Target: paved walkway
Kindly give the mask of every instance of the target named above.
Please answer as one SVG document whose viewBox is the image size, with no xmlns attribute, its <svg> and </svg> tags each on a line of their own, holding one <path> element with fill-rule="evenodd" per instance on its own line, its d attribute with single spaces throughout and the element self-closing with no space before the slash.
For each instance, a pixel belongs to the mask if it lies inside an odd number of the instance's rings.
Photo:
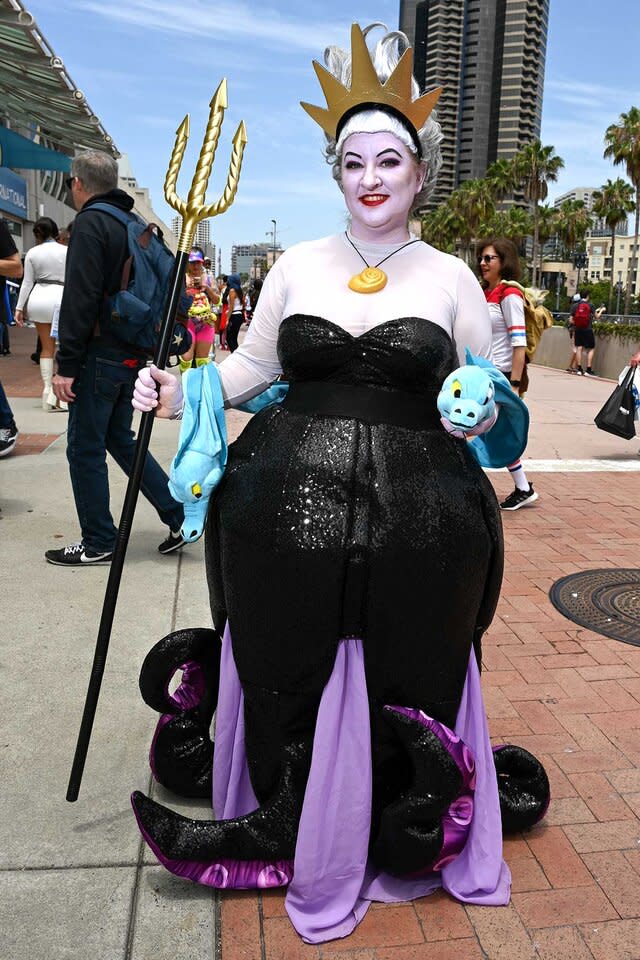
<svg viewBox="0 0 640 960">
<path fill-rule="evenodd" d="M 4 815 L 0 824 L 2 955 L 11 960 L 433 960 L 640 960 L 640 649 L 601 637 L 562 618 L 548 602 L 548 588 L 561 575 L 594 567 L 640 565 L 640 440 L 628 443 L 598 432 L 591 421 L 613 385 L 535 368 L 531 394 L 532 428 L 529 452 L 538 470 L 530 475 L 542 498 L 537 506 L 505 516 L 506 576 L 498 614 L 485 640 L 483 686 L 493 739 L 521 744 L 541 757 L 551 777 L 553 802 L 544 824 L 504 844 L 514 879 L 512 904 L 505 908 L 464 907 L 439 894 L 408 905 L 373 907 L 353 937 L 317 948 L 300 944 L 283 912 L 282 893 L 217 895 L 167 875 L 140 842 L 127 801 L 131 788 L 151 789 L 146 755 L 155 720 L 136 690 L 139 665 L 151 644 L 174 628 L 209 622 L 200 543 L 177 556 L 161 557 L 155 549 L 165 533 L 145 501 L 140 503 L 125 570 L 103 690 L 80 799 L 72 806 L 64 798 L 107 574 L 106 569 L 62 570 L 43 563 L 43 549 L 72 541 L 77 535 L 62 436 L 40 454 L 0 461 L 0 564 L 5 602 L 0 628 L 3 656 Z M 23 435 L 62 434 L 66 416 L 38 411 L 38 372 L 18 346 L 32 331 L 14 334 L 15 357 L 0 360 L 0 371 Z M 158 423 L 151 441 L 155 455 L 167 465 L 176 442 L 176 424 Z M 114 467 L 112 489 L 116 516 L 123 496 L 124 480 Z M 184 814 L 206 816 L 203 804 L 172 801 Z M 490 474 L 499 496 L 508 492 L 510 482 L 504 471 Z M 232 413 L 229 427 L 237 432 L 246 418 Z"/>
</svg>

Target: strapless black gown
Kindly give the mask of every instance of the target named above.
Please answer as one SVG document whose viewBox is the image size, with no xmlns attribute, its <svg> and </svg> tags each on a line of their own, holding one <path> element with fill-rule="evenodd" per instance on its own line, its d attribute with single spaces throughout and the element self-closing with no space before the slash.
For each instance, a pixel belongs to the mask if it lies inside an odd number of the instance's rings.
<svg viewBox="0 0 640 960">
<path fill-rule="evenodd" d="M 501 586 L 503 559 L 501 521 L 493 489 L 464 442 L 448 435 L 439 422 L 435 400 L 445 377 L 458 365 L 455 345 L 440 327 L 422 318 L 398 318 L 356 337 L 321 317 L 294 314 L 282 322 L 277 347 L 285 379 L 294 384 L 309 381 L 353 385 L 414 395 L 416 405 L 431 412 L 422 428 L 367 423 L 355 417 L 292 412 L 283 404 L 257 413 L 230 449 L 227 470 L 209 508 L 205 549 L 214 623 L 220 630 L 228 617 L 235 660 L 244 692 L 247 754 L 256 796 L 267 796 L 278 776 L 281 746 L 314 728 L 318 701 L 332 670 L 338 642 L 345 636 L 362 637 L 374 744 L 374 783 L 402 782 L 402 773 L 388 765 L 404 763 L 382 717 L 382 704 L 399 704 L 418 708 L 453 728 L 471 652 L 493 617 Z"/>
</svg>

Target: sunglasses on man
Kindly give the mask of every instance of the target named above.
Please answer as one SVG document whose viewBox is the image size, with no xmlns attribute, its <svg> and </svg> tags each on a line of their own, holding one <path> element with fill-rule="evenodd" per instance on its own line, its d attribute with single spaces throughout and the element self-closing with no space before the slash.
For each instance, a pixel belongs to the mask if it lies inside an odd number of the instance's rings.
<svg viewBox="0 0 640 960">
<path fill-rule="evenodd" d="M 501 258 L 497 255 L 493 255 L 485 254 L 477 258 L 478 265 L 483 264 L 489 265 L 492 260 Z"/>
<path fill-rule="evenodd" d="M 65 177 L 64 183 L 67 190 L 71 190 L 73 183 L 77 178 L 74 176 L 70 176 L 66 178 Z"/>
</svg>

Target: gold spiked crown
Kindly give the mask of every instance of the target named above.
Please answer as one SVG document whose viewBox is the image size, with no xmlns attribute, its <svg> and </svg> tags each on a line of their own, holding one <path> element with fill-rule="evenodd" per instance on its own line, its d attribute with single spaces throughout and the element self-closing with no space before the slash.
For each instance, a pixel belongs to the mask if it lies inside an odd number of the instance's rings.
<svg viewBox="0 0 640 960">
<path fill-rule="evenodd" d="M 412 94 L 413 49 L 409 48 L 404 52 L 394 70 L 385 83 L 381 83 L 377 75 L 360 25 L 353 23 L 351 30 L 351 85 L 348 89 L 317 61 L 312 62 L 327 103 L 327 109 L 302 102 L 301 106 L 331 139 L 337 139 L 342 121 L 360 110 L 369 109 L 380 109 L 403 118 L 416 142 L 417 132 L 424 124 L 434 108 L 442 92 L 442 86 L 414 100 Z"/>
</svg>

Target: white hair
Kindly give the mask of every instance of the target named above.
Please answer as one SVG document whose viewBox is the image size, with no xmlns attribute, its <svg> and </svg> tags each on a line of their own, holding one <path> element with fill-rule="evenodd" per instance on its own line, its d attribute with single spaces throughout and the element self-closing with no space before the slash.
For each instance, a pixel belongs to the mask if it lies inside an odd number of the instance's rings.
<svg viewBox="0 0 640 960">
<path fill-rule="evenodd" d="M 327 137 L 325 156 L 332 169 L 332 175 L 342 190 L 341 163 L 342 149 L 347 138 L 355 133 L 389 132 L 398 138 L 413 154 L 417 163 L 424 165 L 426 172 L 422 190 L 416 195 L 411 211 L 423 207 L 434 188 L 442 162 L 440 147 L 442 136 L 441 128 L 433 112 L 417 133 L 422 152 L 422 160 L 418 158 L 416 146 L 408 129 L 395 117 L 381 110 L 372 109 L 358 112 L 347 120 L 337 140 Z M 385 83 L 394 70 L 402 55 L 410 45 L 407 36 L 399 31 L 388 31 L 378 42 L 372 52 L 373 66 L 381 83 Z M 328 47 L 324 52 L 325 67 L 340 82 L 348 88 L 351 83 L 351 54 L 340 47 Z M 380 27 L 387 31 L 386 24 L 375 22 L 365 27 L 362 32 L 365 38 L 371 30 Z M 412 79 L 411 93 L 414 100 L 421 96 L 417 81 Z"/>
</svg>

